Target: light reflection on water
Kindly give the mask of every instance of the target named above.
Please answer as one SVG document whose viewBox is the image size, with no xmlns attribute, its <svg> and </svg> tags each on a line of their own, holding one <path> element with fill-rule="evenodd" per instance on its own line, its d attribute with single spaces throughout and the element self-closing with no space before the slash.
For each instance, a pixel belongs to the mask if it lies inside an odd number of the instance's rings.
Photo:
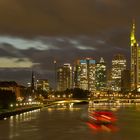
<svg viewBox="0 0 140 140">
<path fill-rule="evenodd" d="M 89 103 L 89 106 L 88 111 L 93 111 L 93 112 L 97 110 L 108 110 L 114 112 L 114 116 L 115 114 L 118 120 L 114 123 L 111 123 L 106 125 L 102 124 L 96 125 L 96 123 L 92 123 L 87 122 L 88 127 L 94 132 L 93 134 L 97 140 L 117 140 L 117 139 L 122 140 L 130 140 L 134 139 L 135 140 L 139 140 L 140 136 L 139 130 L 140 118 L 140 104 L 134 103 L 136 104 L 117 104 L 119 105 L 113 104 L 105 104 L 107 105 L 101 104 L 93 104 L 95 105 Z M 109 132 L 110 134 L 107 133 Z"/>
<path fill-rule="evenodd" d="M 60 103 L 53 106 L 47 108 L 48 112 L 52 113 L 50 112 L 55 111 L 67 111 L 65 110 L 72 111 L 76 111 L 81 109 L 81 107 L 76 107 L 75 108 L 74 103 L 64 103 L 60 104 Z"/>
<path fill-rule="evenodd" d="M 18 128 L 19 130 L 19 124 L 21 124 L 25 122 L 29 122 L 34 119 L 36 119 L 38 113 L 40 113 L 40 109 L 36 109 L 38 110 L 28 111 L 30 112 L 25 112 L 21 114 L 17 114 L 16 116 L 11 116 L 9 119 L 9 139 L 14 139 L 14 137 L 16 137 L 20 136 L 19 132 Z M 32 128 L 31 131 L 34 131 Z M 36 130 L 38 130 L 37 128 Z"/>
<path fill-rule="evenodd" d="M 12 116 L 8 119 L 4 121 L 0 121 L 0 129 L 1 131 L 0 136 L 0 140 L 28 140 L 32 139 L 37 140 L 72 140 L 70 139 L 76 140 L 78 139 L 81 140 L 130 140 L 134 139 L 135 140 L 139 140 L 140 135 L 139 131 L 140 117 L 140 106 L 135 105 L 125 106 L 98 106 L 94 107 L 86 105 L 64 104 L 60 104 L 53 106 L 39 110 L 27 112 L 19 115 L 13 116 Z M 101 109 L 105 108 L 111 110 L 114 112 L 118 119 L 115 126 L 121 130 L 113 132 L 112 132 L 109 125 L 109 127 L 105 126 L 100 126 L 103 131 L 99 131 L 89 128 L 95 126 L 87 124 L 88 115 L 88 111 L 93 111 L 100 108 Z"/>
</svg>

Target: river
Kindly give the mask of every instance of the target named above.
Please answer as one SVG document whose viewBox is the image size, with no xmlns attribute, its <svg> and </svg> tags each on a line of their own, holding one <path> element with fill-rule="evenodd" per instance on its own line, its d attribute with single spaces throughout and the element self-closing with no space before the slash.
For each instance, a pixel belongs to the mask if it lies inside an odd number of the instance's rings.
<svg viewBox="0 0 140 140">
<path fill-rule="evenodd" d="M 28 112 L 5 119 L 0 121 L 0 140 L 140 140 L 140 106 L 136 105 L 134 105 L 114 107 L 113 110 L 117 118 L 117 121 L 115 125 L 115 131 L 106 128 L 101 130 L 101 131 L 93 129 L 87 122 L 88 106 L 87 104 L 79 105 L 60 105 Z"/>
</svg>

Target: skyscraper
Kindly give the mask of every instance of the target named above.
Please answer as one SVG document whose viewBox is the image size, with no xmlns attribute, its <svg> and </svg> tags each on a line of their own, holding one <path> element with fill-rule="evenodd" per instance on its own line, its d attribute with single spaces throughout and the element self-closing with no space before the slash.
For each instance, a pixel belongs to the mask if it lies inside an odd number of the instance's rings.
<svg viewBox="0 0 140 140">
<path fill-rule="evenodd" d="M 34 93 L 35 91 L 35 78 L 34 71 L 32 71 L 31 84 L 31 93 Z"/>
<path fill-rule="evenodd" d="M 60 91 L 64 91 L 64 90 L 72 88 L 72 66 L 69 64 L 64 64 L 62 67 L 58 68 L 57 73 L 57 89 Z"/>
<path fill-rule="evenodd" d="M 120 54 L 116 54 L 118 55 L 115 55 L 112 61 L 112 65 L 111 76 L 111 84 L 112 82 L 111 86 L 111 90 L 114 91 L 121 91 L 121 76 L 122 70 L 123 72 L 126 68 L 126 60 L 124 56 Z"/>
<path fill-rule="evenodd" d="M 96 90 L 95 83 L 95 63 L 96 65 L 95 61 L 96 62 L 94 59 L 90 58 L 86 58 L 86 59 L 77 60 L 74 68 L 74 87 L 83 89 L 84 90 L 94 91 Z"/>
<path fill-rule="evenodd" d="M 130 70 L 123 70 L 121 74 L 121 92 L 124 93 L 129 93 L 131 88 L 131 83 L 130 74 Z"/>
<path fill-rule="evenodd" d="M 133 91 L 137 91 L 140 87 L 140 48 L 138 43 L 137 42 L 135 35 L 135 23 L 133 23 L 133 25 L 130 38 L 131 44 L 131 90 Z"/>
<path fill-rule="evenodd" d="M 48 92 L 50 91 L 50 87 L 49 82 L 47 79 L 41 79 L 37 80 L 36 84 L 37 90 L 40 90 Z"/>
<path fill-rule="evenodd" d="M 96 64 L 96 90 L 101 91 L 105 91 L 106 89 L 107 79 L 106 64 L 103 58 L 101 56 L 100 62 Z"/>
</svg>

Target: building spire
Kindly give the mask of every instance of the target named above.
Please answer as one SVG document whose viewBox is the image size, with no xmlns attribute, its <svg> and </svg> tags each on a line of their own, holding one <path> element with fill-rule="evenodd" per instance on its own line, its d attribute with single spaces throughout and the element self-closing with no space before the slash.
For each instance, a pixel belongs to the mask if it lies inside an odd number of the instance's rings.
<svg viewBox="0 0 140 140">
<path fill-rule="evenodd" d="M 135 46 L 133 45 L 137 43 L 135 35 L 135 28 L 136 30 L 135 24 L 135 20 L 133 18 L 133 21 L 131 33 L 131 38 L 130 36 L 131 42 L 131 46 Z"/>
<path fill-rule="evenodd" d="M 104 63 L 104 60 L 102 56 L 100 59 L 100 63 Z"/>
<path fill-rule="evenodd" d="M 34 71 L 32 69 L 32 72 L 31 83 L 31 87 L 32 93 L 34 93 L 35 85 L 34 84 L 35 80 Z"/>
</svg>

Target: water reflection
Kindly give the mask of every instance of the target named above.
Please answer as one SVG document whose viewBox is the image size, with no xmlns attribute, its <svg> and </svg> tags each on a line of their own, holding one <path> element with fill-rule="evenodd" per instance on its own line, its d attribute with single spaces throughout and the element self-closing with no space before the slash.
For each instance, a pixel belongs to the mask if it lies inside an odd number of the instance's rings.
<svg viewBox="0 0 140 140">
<path fill-rule="evenodd" d="M 25 112 L 21 114 L 17 114 L 16 116 L 11 116 L 9 120 L 9 139 L 14 139 L 16 137 L 20 136 L 19 129 L 21 128 L 19 128 L 21 123 L 28 122 L 34 119 L 36 119 L 37 115 L 40 111 L 40 109 L 36 109 L 38 110 L 28 111 L 30 112 Z"/>
<path fill-rule="evenodd" d="M 90 128 L 93 130 L 100 132 L 104 131 L 109 132 L 115 132 L 119 130 L 119 129 L 116 125 L 112 124 L 98 124 L 87 122 L 87 124 L 89 127 Z"/>
<path fill-rule="evenodd" d="M 91 102 L 89 103 L 88 114 L 88 121 L 86 123 L 89 127 L 90 128 L 93 130 L 100 132 L 100 131 L 113 132 L 118 131 L 119 129 L 116 124 L 117 120 L 117 115 L 116 117 L 115 111 L 117 111 L 120 106 L 119 107 L 117 106 L 111 106 L 107 104 L 107 105 L 102 106 L 102 104 L 98 104 L 96 105 Z"/>
<path fill-rule="evenodd" d="M 76 139 L 85 140 L 133 140 L 131 139 L 139 140 L 140 135 L 139 131 L 140 117 L 140 112 L 139 110 L 140 106 L 120 106 L 102 105 L 103 106 L 98 105 L 94 106 L 82 104 L 60 104 L 53 106 L 39 110 L 37 111 L 24 113 L 16 116 L 12 116 L 8 119 L 4 121 L 0 121 L 0 128 L 1 132 L 0 136 L 0 140 L 26 140 L 30 139 L 39 140 L 56 140 L 54 139 L 61 140 L 72 140 L 70 139 L 78 140 Z M 101 114 L 98 116 L 102 115 L 98 122 L 89 120 L 89 113 L 91 117 L 93 112 L 97 112 L 100 111 L 108 111 L 112 113 L 116 120 L 108 122 L 108 118 L 111 117 L 106 114 Z M 96 113 L 93 116 L 95 119 Z"/>
<path fill-rule="evenodd" d="M 50 112 L 54 111 L 67 111 L 65 110 L 72 111 L 76 111 L 82 109 L 79 107 L 75 106 L 75 104 L 73 103 L 59 103 L 53 106 L 51 106 L 47 108 L 48 112 L 52 113 Z"/>
</svg>

